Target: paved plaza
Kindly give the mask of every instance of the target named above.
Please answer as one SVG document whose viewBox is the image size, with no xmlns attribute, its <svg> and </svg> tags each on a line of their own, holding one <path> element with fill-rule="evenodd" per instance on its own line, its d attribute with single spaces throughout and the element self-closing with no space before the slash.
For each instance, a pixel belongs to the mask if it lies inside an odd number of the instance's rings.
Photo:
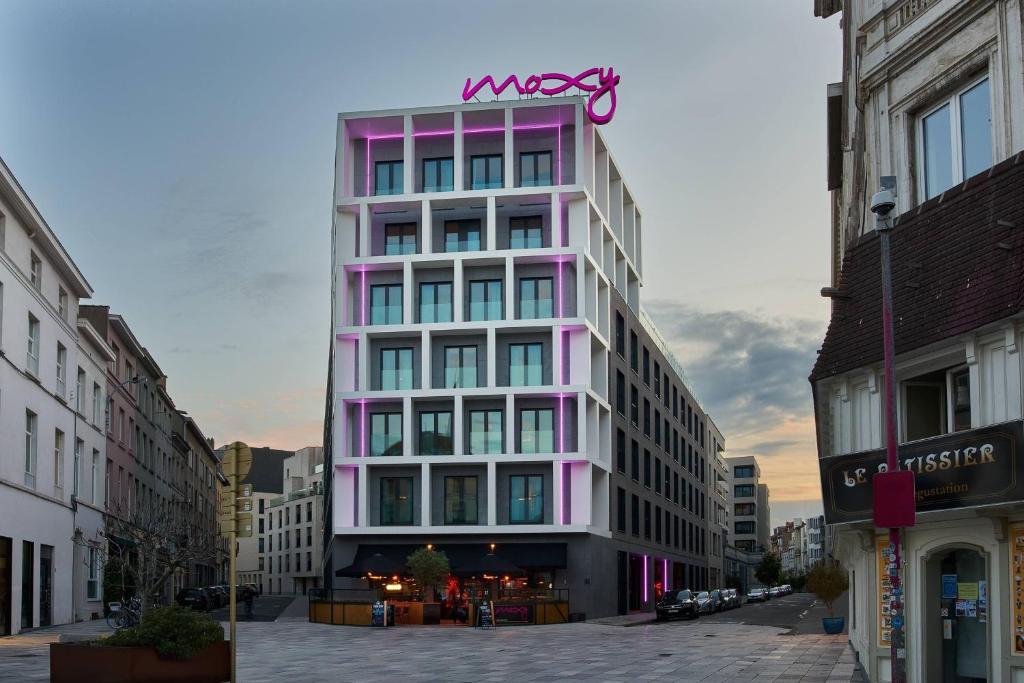
<svg viewBox="0 0 1024 683">
<path fill-rule="evenodd" d="M 311 624 L 301 619 L 298 600 L 295 609 L 286 611 L 276 622 L 258 621 L 239 623 L 238 680 L 242 683 L 328 681 L 563 681 L 729 681 L 836 682 L 864 681 L 844 636 L 825 636 L 811 629 L 751 624 L 758 621 L 779 621 L 770 610 L 757 605 L 699 620 L 626 626 L 596 623 L 501 628 L 487 631 L 461 627 L 408 627 L 378 629 Z M 106 630 L 101 621 L 0 638 L 0 681 L 43 681 L 48 679 L 48 642 L 94 636 Z M 810 599 L 800 596 L 785 598 L 791 612 L 802 611 L 798 622 L 821 622 L 807 611 Z"/>
</svg>

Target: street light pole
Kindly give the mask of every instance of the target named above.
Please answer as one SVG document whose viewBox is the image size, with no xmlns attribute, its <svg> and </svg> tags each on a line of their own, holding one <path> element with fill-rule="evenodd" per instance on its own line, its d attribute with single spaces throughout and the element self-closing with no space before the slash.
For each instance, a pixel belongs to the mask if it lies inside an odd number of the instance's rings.
<svg viewBox="0 0 1024 683">
<path fill-rule="evenodd" d="M 873 196 L 871 207 L 876 216 L 876 229 L 879 235 L 882 287 L 882 314 L 884 369 L 884 406 L 886 441 L 886 472 L 894 472 L 899 469 L 898 452 L 896 402 L 896 389 L 894 365 L 895 352 L 894 347 L 892 278 L 890 240 L 892 228 L 890 213 L 895 207 L 895 196 L 891 189 L 884 189 Z M 900 529 L 892 526 L 889 530 L 890 561 L 888 565 L 890 585 L 890 601 L 889 605 L 891 682 L 896 683 L 905 683 L 907 679 L 904 612 L 904 590 L 900 579 L 901 551 Z"/>
</svg>

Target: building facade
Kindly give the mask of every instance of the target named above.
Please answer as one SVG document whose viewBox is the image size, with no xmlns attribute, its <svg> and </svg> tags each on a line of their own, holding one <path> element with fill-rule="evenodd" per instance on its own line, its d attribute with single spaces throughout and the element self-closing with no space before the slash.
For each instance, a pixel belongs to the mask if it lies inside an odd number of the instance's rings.
<svg viewBox="0 0 1024 683">
<path fill-rule="evenodd" d="M 69 622 L 94 608 L 92 599 L 78 602 L 81 577 L 75 564 L 81 557 L 72 541 L 79 524 L 84 536 L 92 532 L 96 522 L 87 509 L 76 510 L 74 486 L 81 476 L 75 472 L 76 449 L 81 451 L 77 464 L 99 444 L 94 430 L 103 428 L 102 416 L 88 406 L 82 415 L 76 409 L 79 396 L 76 383 L 84 369 L 87 387 L 103 383 L 90 358 L 80 351 L 78 324 L 78 300 L 92 296 L 88 283 L 6 165 L 0 159 L 0 510 L 4 511 L 0 519 L 0 636 L 31 628 Z M 103 489 L 99 481 L 99 491 L 89 491 L 89 506 Z M 100 386 L 99 401 L 104 399 L 105 389 Z"/>
<path fill-rule="evenodd" d="M 731 526 L 730 544 L 738 550 L 748 553 L 760 553 L 770 548 L 769 537 L 770 512 L 769 493 L 767 485 L 761 482 L 760 466 L 754 456 L 737 456 L 725 458 L 730 476 L 728 489 Z"/>
<path fill-rule="evenodd" d="M 323 549 L 319 533 L 323 523 L 323 447 L 306 447 L 283 460 L 283 494 L 269 499 L 266 505 L 266 532 L 260 536 L 265 540 L 265 593 L 306 595 L 309 589 L 322 587 L 322 569 Z"/>
<path fill-rule="evenodd" d="M 890 670 L 891 592 L 886 589 L 887 535 L 872 525 L 870 476 L 885 461 L 879 243 L 869 199 L 890 176 L 897 194 L 891 241 L 895 327 L 896 419 L 901 467 L 916 474 L 917 524 L 902 533 L 908 680 L 1024 680 L 1024 594 L 1016 579 L 1024 569 L 1024 492 L 1020 488 L 1022 365 L 1020 361 L 1024 203 L 1024 60 L 1021 6 L 1018 0 L 877 3 L 864 0 L 817 0 L 815 13 L 825 16 L 842 11 L 843 81 L 828 87 L 829 137 L 828 186 L 833 198 L 833 282 L 822 293 L 832 299 L 832 319 L 810 379 L 813 389 L 826 521 L 835 524 L 833 554 L 851 574 L 849 638 L 871 680 L 886 680 Z"/>
<path fill-rule="evenodd" d="M 337 136 L 332 297 L 333 331 L 326 433 L 325 586 L 340 585 L 333 572 L 377 551 L 401 561 L 418 546 L 451 547 L 454 555 L 493 552 L 514 562 L 527 574 L 529 585 L 567 591 L 571 611 L 596 616 L 652 607 L 658 590 L 708 583 L 709 422 L 640 310 L 643 217 L 598 129 L 586 118 L 584 100 L 572 97 L 340 115 Z"/>
</svg>

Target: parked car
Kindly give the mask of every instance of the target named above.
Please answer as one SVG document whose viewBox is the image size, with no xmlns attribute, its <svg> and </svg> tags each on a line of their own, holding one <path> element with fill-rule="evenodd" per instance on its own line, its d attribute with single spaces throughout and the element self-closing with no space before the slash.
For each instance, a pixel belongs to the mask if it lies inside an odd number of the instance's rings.
<svg viewBox="0 0 1024 683">
<path fill-rule="evenodd" d="M 205 588 L 183 588 L 178 593 L 176 597 L 176 601 L 178 605 L 202 611 L 208 611 L 211 607 L 211 599 Z"/>
<path fill-rule="evenodd" d="M 792 594 L 793 590 L 791 585 L 787 584 L 783 584 L 780 588 L 782 595 L 787 595 Z"/>
<path fill-rule="evenodd" d="M 769 600 L 769 595 L 767 590 L 760 588 L 754 588 L 749 591 L 747 595 L 747 603 L 756 602 L 765 602 Z"/>
<path fill-rule="evenodd" d="M 698 605 L 694 593 L 688 590 L 671 591 L 663 595 L 661 600 L 656 606 L 657 620 L 662 621 L 674 618 L 685 617 L 690 619 L 699 617 Z"/>
<path fill-rule="evenodd" d="M 728 610 L 740 607 L 742 605 L 738 592 L 734 589 L 722 589 L 723 607 L 724 610 Z"/>
<path fill-rule="evenodd" d="M 721 611 L 722 607 L 722 601 L 721 592 L 717 590 L 711 591 L 703 591 L 697 594 L 698 609 L 701 613 L 710 614 Z"/>
<path fill-rule="evenodd" d="M 773 586 L 768 589 L 769 598 L 781 597 L 782 594 L 778 586 Z"/>
</svg>

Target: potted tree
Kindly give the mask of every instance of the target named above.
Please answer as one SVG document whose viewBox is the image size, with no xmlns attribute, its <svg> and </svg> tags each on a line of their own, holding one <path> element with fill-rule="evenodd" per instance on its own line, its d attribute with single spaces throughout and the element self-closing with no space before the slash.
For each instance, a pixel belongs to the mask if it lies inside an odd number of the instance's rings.
<svg viewBox="0 0 1024 683">
<path fill-rule="evenodd" d="M 423 591 L 423 624 L 435 624 L 440 623 L 441 613 L 440 605 L 437 601 L 436 587 L 445 581 L 450 573 L 450 564 L 444 552 L 424 548 L 420 548 L 407 557 L 407 565 L 413 578 Z"/>
<path fill-rule="evenodd" d="M 834 617 L 833 606 L 834 601 L 847 591 L 849 586 L 848 575 L 835 563 L 822 563 L 815 566 L 807 576 L 807 588 L 825 605 L 828 615 L 822 621 L 825 633 L 832 635 L 842 633 L 846 621 L 843 616 Z"/>
<path fill-rule="evenodd" d="M 183 607 L 167 607 L 146 612 L 139 625 L 122 630 L 107 638 L 95 642 L 55 643 L 50 645 L 50 680 L 54 683 L 89 683 L 100 680 L 112 683 L 132 683 L 149 681 L 203 683 L 218 683 L 230 679 L 230 650 L 221 625 L 210 617 Z"/>
</svg>

